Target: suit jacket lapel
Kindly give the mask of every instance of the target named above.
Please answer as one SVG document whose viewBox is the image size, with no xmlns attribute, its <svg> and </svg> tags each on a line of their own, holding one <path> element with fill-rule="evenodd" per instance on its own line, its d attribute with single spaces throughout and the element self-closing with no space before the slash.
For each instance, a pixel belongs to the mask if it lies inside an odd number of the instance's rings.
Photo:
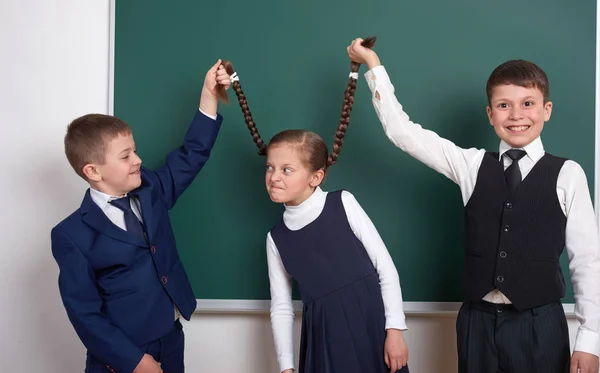
<svg viewBox="0 0 600 373">
<path fill-rule="evenodd" d="M 88 190 L 85 195 L 80 209 L 82 216 L 82 220 L 91 227 L 103 234 L 120 241 L 125 242 L 139 246 L 147 246 L 143 240 L 129 233 L 112 223 L 100 208 L 92 199 Z"/>
</svg>

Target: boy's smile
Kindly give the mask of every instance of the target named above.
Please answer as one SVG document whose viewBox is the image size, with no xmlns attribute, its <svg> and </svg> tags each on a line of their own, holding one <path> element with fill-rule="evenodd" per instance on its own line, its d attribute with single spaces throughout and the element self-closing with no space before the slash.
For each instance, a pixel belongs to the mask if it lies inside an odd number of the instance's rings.
<svg viewBox="0 0 600 373">
<path fill-rule="evenodd" d="M 509 131 L 517 133 L 518 132 L 523 132 L 531 127 L 532 126 L 527 125 L 524 125 L 520 126 L 511 126 L 507 127 Z"/>
<path fill-rule="evenodd" d="M 142 161 L 135 152 L 135 144 L 132 134 L 120 135 L 107 143 L 107 150 L 104 164 L 99 165 L 95 165 L 97 172 L 95 183 L 95 188 L 104 193 L 114 196 L 121 196 L 132 191 L 141 185 L 141 176 L 140 169 Z"/>
<path fill-rule="evenodd" d="M 497 135 L 509 145 L 515 148 L 521 148 L 529 144 L 539 136 L 543 128 L 545 122 L 549 120 L 551 115 L 552 105 L 550 101 L 544 103 L 544 97 L 542 92 L 537 88 L 533 87 L 529 88 L 511 84 L 499 85 L 494 88 L 490 106 L 487 107 L 487 112 L 490 123 L 494 128 Z"/>
</svg>

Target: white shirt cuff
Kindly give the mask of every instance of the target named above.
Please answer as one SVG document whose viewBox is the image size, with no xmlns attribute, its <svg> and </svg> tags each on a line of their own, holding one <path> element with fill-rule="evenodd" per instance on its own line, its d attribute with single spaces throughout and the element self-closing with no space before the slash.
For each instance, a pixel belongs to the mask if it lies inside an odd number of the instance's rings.
<svg viewBox="0 0 600 373">
<path fill-rule="evenodd" d="M 294 366 L 294 358 L 292 354 L 286 354 L 278 357 L 278 360 L 280 368 L 280 372 L 282 372 L 288 369 L 295 369 Z"/>
<path fill-rule="evenodd" d="M 200 109 L 198 110 L 204 115 L 214 120 L 218 119 L 217 118 L 217 116 L 215 115 L 211 115 L 207 114 Z"/>
<path fill-rule="evenodd" d="M 396 329 L 401 330 L 403 331 L 408 330 L 405 320 L 405 318 L 401 318 L 399 317 L 397 318 L 386 318 L 385 328 L 388 329 Z"/>
<path fill-rule="evenodd" d="M 582 329 L 580 328 L 577 333 L 576 341 L 575 342 L 574 351 L 586 352 L 592 354 L 596 356 L 600 356 L 600 334 L 594 332 L 589 330 Z"/>
</svg>

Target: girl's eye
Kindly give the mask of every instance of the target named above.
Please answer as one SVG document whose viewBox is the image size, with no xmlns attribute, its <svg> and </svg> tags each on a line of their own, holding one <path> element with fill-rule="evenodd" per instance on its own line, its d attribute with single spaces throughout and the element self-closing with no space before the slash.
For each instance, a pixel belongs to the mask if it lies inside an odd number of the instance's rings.
<svg viewBox="0 0 600 373">
<path fill-rule="evenodd" d="M 273 169 L 273 167 L 269 165 L 266 166 L 267 171 L 272 171 Z"/>
<path fill-rule="evenodd" d="M 292 171 L 292 169 L 290 168 L 284 168 L 284 172 L 287 173 L 291 173 Z"/>
</svg>

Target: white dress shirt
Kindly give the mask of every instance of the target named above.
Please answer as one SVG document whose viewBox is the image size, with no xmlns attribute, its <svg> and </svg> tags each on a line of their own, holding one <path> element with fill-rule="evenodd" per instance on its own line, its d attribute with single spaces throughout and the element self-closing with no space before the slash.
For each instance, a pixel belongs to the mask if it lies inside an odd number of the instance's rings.
<svg viewBox="0 0 600 373">
<path fill-rule="evenodd" d="M 378 274 L 385 311 L 385 328 L 407 330 L 403 308 L 401 288 L 397 271 L 389 252 L 370 219 L 351 193 L 342 191 L 342 201 L 351 229 L 364 246 L 366 251 Z M 281 371 L 294 368 L 293 343 L 293 324 L 294 314 L 292 302 L 292 284 L 290 275 L 286 272 L 277 248 L 269 232 L 267 239 L 267 255 L 271 297 L 271 304 L 270 311 L 277 358 Z M 321 213 L 325 205 L 327 194 L 318 186 L 313 194 L 299 206 L 285 206 L 283 217 L 284 224 L 291 230 L 299 230 L 315 220 Z"/>
<path fill-rule="evenodd" d="M 575 314 L 581 325 L 577 334 L 574 350 L 591 353 L 598 356 L 600 352 L 600 253 L 598 229 L 589 192 L 586 176 L 580 165 L 573 161 L 567 159 L 559 173 L 557 183 L 557 198 L 567 219 L 566 230 L 566 247 L 569 260 L 569 269 L 574 290 L 575 304 Z M 379 65 L 364 74 L 372 94 L 372 103 L 388 137 L 396 146 L 459 185 L 464 205 L 468 202 L 474 190 L 479 169 L 486 150 L 472 148 L 464 149 L 411 121 L 394 94 L 394 88 L 384 67 Z M 541 139 L 539 137 L 523 148 L 528 154 L 518 162 L 523 179 L 526 177 L 536 163 L 545 153 Z M 497 288 L 485 296 L 484 300 L 496 303 L 511 303 Z M 512 148 L 502 140 L 499 147 L 499 156 L 503 161 L 505 170 L 512 162 L 510 158 L 503 153 Z"/>
</svg>

